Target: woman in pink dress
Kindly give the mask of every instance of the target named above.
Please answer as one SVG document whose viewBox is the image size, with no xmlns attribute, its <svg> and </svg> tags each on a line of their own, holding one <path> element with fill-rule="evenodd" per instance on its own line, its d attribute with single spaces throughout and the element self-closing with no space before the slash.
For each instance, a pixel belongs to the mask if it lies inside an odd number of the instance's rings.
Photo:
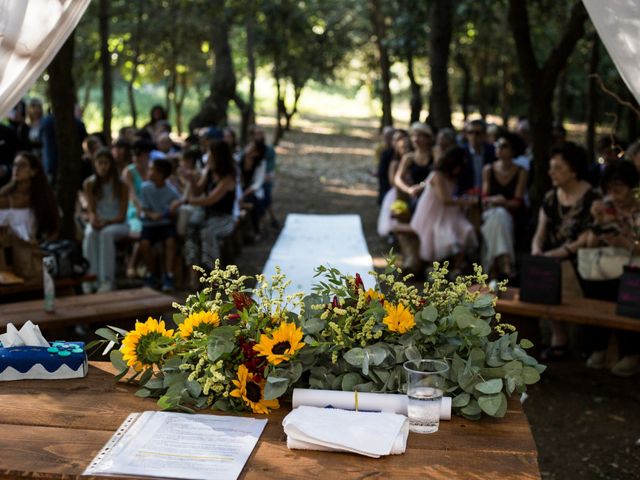
<svg viewBox="0 0 640 480">
<path fill-rule="evenodd" d="M 428 262 L 439 261 L 453 257 L 451 268 L 452 272 L 459 269 L 466 253 L 476 248 L 478 244 L 476 234 L 473 226 L 465 216 L 464 208 L 477 204 L 477 198 L 454 197 L 457 179 L 463 169 L 465 158 L 465 151 L 457 147 L 453 147 L 446 151 L 436 164 L 434 171 L 425 180 L 425 187 L 419 199 L 410 225 L 419 238 L 419 255 L 422 260 Z"/>
</svg>

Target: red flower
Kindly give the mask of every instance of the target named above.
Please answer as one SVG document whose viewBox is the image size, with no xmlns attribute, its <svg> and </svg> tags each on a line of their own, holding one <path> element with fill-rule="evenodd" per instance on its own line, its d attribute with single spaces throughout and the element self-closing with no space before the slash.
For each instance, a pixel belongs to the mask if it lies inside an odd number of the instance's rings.
<svg viewBox="0 0 640 480">
<path fill-rule="evenodd" d="M 245 293 L 234 292 L 232 295 L 233 301 L 235 306 L 238 311 L 241 311 L 248 308 L 253 304 L 253 300 Z"/>
<path fill-rule="evenodd" d="M 332 307 L 335 308 L 341 308 L 341 306 L 338 300 L 337 296 L 334 296 L 332 302 Z"/>
<path fill-rule="evenodd" d="M 230 320 L 237 320 L 241 318 L 241 316 L 240 315 L 236 313 L 237 314 L 229 314 L 227 318 Z"/>
<path fill-rule="evenodd" d="M 363 290 L 365 289 L 363 281 L 359 273 L 356 273 L 355 278 L 355 286 L 356 292 L 362 289 Z"/>
</svg>

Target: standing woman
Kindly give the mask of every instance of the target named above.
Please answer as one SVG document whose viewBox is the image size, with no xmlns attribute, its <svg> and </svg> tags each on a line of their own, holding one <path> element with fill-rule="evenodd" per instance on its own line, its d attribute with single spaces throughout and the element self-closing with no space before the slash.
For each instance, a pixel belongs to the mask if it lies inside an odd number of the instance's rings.
<svg viewBox="0 0 640 480">
<path fill-rule="evenodd" d="M 219 239 L 230 235 L 233 231 L 235 223 L 232 215 L 236 189 L 236 163 L 232 156 L 232 152 L 228 144 L 221 140 L 215 140 L 210 145 L 209 150 L 207 174 L 198 183 L 193 185 L 192 193 L 182 202 L 191 205 L 203 207 L 205 214 L 204 222 L 197 224 L 189 224 L 185 246 L 185 259 L 188 265 L 197 264 L 208 270 L 212 269 L 216 259 L 220 258 Z"/>
<path fill-rule="evenodd" d="M 483 202 L 485 209 L 482 215 L 482 224 L 481 231 L 483 236 L 482 253 L 482 261 L 485 272 L 495 272 L 501 276 L 509 278 L 513 276 L 513 269 L 515 260 L 514 245 L 514 225 L 523 213 L 524 197 L 527 181 L 527 171 L 513 162 L 514 158 L 524 152 L 524 144 L 517 135 L 506 132 L 498 135 L 495 145 L 497 160 L 483 168 L 483 179 L 482 186 Z"/>
<path fill-rule="evenodd" d="M 23 151 L 17 154 L 13 162 L 11 182 L 0 190 L 0 214 L 5 210 L 9 210 L 6 215 L 0 215 L 0 218 L 6 216 L 6 220 L 19 236 L 26 240 L 38 242 L 55 239 L 59 232 L 59 213 L 53 192 L 48 182 L 41 163 L 35 155 L 29 152 Z"/>
<path fill-rule="evenodd" d="M 602 196 L 586 181 L 587 167 L 586 155 L 582 149 L 575 144 L 567 143 L 563 146 L 552 150 L 549 171 L 553 188 L 546 193 L 539 211 L 537 228 L 532 241 L 532 255 L 542 255 L 568 261 L 575 262 L 577 249 L 585 244 L 586 238 L 580 235 L 589 228 L 593 221 L 591 210 L 592 203 Z M 568 334 L 564 324 L 552 321 L 552 333 L 550 347 L 541 353 L 544 360 L 562 359 L 568 355 Z M 563 275 L 563 281 L 570 275 Z M 568 274 L 572 270 L 567 269 Z"/>
<path fill-rule="evenodd" d="M 432 150 L 433 142 L 433 132 L 430 126 L 424 123 L 418 122 L 414 122 L 411 126 L 409 132 L 414 151 L 407 154 L 402 158 L 394 179 L 395 186 L 398 190 L 400 199 L 403 195 L 409 198 L 411 209 L 413 212 L 418 198 L 425 187 L 425 180 L 433 169 L 434 162 Z"/>
<path fill-rule="evenodd" d="M 113 290 L 115 285 L 115 267 L 116 257 L 115 242 L 129 234 L 129 228 L 126 222 L 126 217 L 129 193 L 126 184 L 120 179 L 115 159 L 108 149 L 102 149 L 96 153 L 94 161 L 95 174 L 88 178 L 84 183 L 83 187 L 88 206 L 89 221 L 86 226 L 83 244 L 83 253 L 90 263 L 89 271 L 97 277 L 98 284 L 97 289 L 100 293 Z M 93 290 L 95 285 L 86 283 L 82 285 L 85 293 L 89 293 Z"/>
</svg>

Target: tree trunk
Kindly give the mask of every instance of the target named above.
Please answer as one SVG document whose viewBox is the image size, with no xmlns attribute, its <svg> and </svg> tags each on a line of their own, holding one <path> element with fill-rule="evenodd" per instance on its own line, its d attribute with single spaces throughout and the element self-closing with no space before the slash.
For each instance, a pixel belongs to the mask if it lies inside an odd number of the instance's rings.
<svg viewBox="0 0 640 480">
<path fill-rule="evenodd" d="M 476 59 L 476 87 L 475 98 L 477 102 L 479 112 L 482 119 L 486 119 L 488 108 L 488 100 L 486 79 L 487 63 L 486 55 L 479 55 Z"/>
<path fill-rule="evenodd" d="M 389 56 L 388 49 L 385 44 L 386 38 L 386 28 L 384 15 L 380 0 L 371 0 L 370 6 L 371 8 L 371 20 L 375 39 L 375 43 L 378 51 L 379 57 L 381 77 L 381 90 L 382 110 L 381 127 L 393 125 L 392 106 L 392 95 L 390 87 L 391 75 L 391 62 Z"/>
<path fill-rule="evenodd" d="M 470 94 L 471 88 L 471 73 L 470 68 L 464 58 L 460 53 L 455 56 L 455 61 L 458 66 L 462 72 L 462 84 L 461 91 L 462 89 L 461 99 L 461 105 L 463 116 L 464 121 L 466 121 L 469 115 Z"/>
<path fill-rule="evenodd" d="M 292 118 L 298 111 L 298 104 L 301 94 L 302 90 L 305 86 L 300 86 L 294 85 L 294 100 L 291 111 L 287 111 L 285 104 L 284 112 L 286 120 L 285 127 L 285 131 L 290 131 L 291 127 L 291 122 Z"/>
<path fill-rule="evenodd" d="M 99 26 L 101 47 L 100 50 L 100 57 L 102 69 L 102 101 L 103 125 L 102 130 L 105 138 L 110 145 L 112 138 L 111 130 L 113 97 L 113 86 L 111 68 L 111 56 L 108 45 L 109 35 L 110 11 L 110 0 L 100 0 L 99 5 Z"/>
<path fill-rule="evenodd" d="M 407 73 L 410 83 L 410 106 L 411 112 L 410 121 L 411 123 L 419 121 L 423 105 L 421 93 L 421 85 L 416 81 L 414 72 L 413 61 L 413 53 L 410 48 L 408 48 L 407 57 Z"/>
<path fill-rule="evenodd" d="M 142 30 L 144 11 L 144 0 L 138 0 L 138 8 L 136 18 L 136 25 L 134 45 L 134 55 L 131 76 L 127 84 L 127 90 L 128 98 L 132 120 L 132 126 L 137 129 L 137 110 L 133 87 L 137 77 L 137 68 L 140 63 L 142 36 Z"/>
<path fill-rule="evenodd" d="M 177 132 L 180 136 L 183 131 L 183 124 L 182 109 L 187 92 L 187 75 L 185 72 L 178 74 L 178 78 L 175 95 L 174 96 L 174 104 L 176 123 Z"/>
<path fill-rule="evenodd" d="M 274 133 L 274 138 L 273 145 L 276 146 L 278 145 L 284 133 L 284 128 L 282 124 L 282 120 L 284 108 L 284 89 L 281 85 L 281 82 L 277 68 L 277 66 L 274 66 L 275 75 L 276 91 L 276 129 Z"/>
<path fill-rule="evenodd" d="M 510 88 L 510 80 L 509 67 L 510 63 L 508 59 L 502 59 L 501 64 L 501 94 L 500 98 L 501 102 L 501 106 L 502 126 L 506 129 L 508 129 L 508 124 L 510 113 L 510 101 L 511 97 Z"/>
<path fill-rule="evenodd" d="M 553 93 L 559 76 L 579 39 L 584 35 L 584 25 L 589 15 L 580 0 L 575 1 L 567 24 L 561 37 L 542 66 L 538 64 L 530 34 L 530 25 L 526 0 L 509 0 L 508 20 L 515 42 L 518 61 L 525 85 L 529 103 L 529 116 L 531 127 L 533 159 L 533 187 L 530 196 L 534 209 L 538 207 L 543 195 L 550 187 L 550 180 L 547 172 L 549 163 L 549 147 L 551 143 L 553 118 L 552 111 Z"/>
<path fill-rule="evenodd" d="M 76 100 L 72 73 L 74 48 L 74 33 L 72 33 L 48 67 L 49 79 L 49 90 L 53 114 L 55 118 L 55 129 L 58 157 L 58 168 L 56 182 L 54 187 L 59 207 L 62 209 L 62 222 L 60 234 L 62 238 L 75 239 L 76 235 L 76 226 L 74 217 L 77 195 L 81 180 L 81 148 L 74 111 Z"/>
<path fill-rule="evenodd" d="M 554 122 L 559 124 L 563 124 L 566 117 L 566 108 L 567 96 L 566 92 L 567 88 L 567 74 L 566 69 L 563 69 L 559 77 L 556 92 L 555 98 L 556 102 L 555 109 Z"/>
<path fill-rule="evenodd" d="M 598 88 L 596 78 L 590 77 L 588 79 L 586 95 L 587 99 L 586 111 L 587 115 L 586 122 L 587 122 L 586 139 L 587 152 L 589 161 L 592 161 L 595 157 L 596 127 L 596 123 L 598 116 Z M 597 34 L 593 35 L 590 60 L 589 65 L 589 75 L 598 74 L 599 56 L 600 58 L 599 47 L 599 39 Z"/>
<path fill-rule="evenodd" d="M 256 72 L 255 49 L 255 32 L 256 24 L 253 12 L 248 15 L 245 23 L 246 39 L 246 45 L 247 65 L 249 77 L 249 95 L 247 109 L 247 114 L 241 126 L 241 133 L 240 137 L 242 145 L 246 143 L 248 138 L 248 129 L 249 125 L 255 124 L 255 94 Z"/>
<path fill-rule="evenodd" d="M 210 93 L 198 113 L 190 122 L 189 127 L 191 131 L 197 128 L 208 126 L 224 127 L 228 120 L 228 105 L 230 100 L 234 98 L 236 91 L 236 80 L 229 37 L 229 33 L 232 26 L 232 11 L 226 4 L 225 0 L 213 0 L 208 3 L 212 6 L 211 11 L 216 12 L 212 19 L 211 29 L 212 33 L 211 43 L 215 57 L 213 77 L 210 88 Z"/>
<path fill-rule="evenodd" d="M 433 0 L 430 15 L 431 34 L 430 43 L 430 55 L 429 59 L 432 83 L 431 91 L 429 97 L 431 122 L 438 129 L 451 126 L 451 111 L 448 78 L 448 64 L 453 27 L 455 0 Z"/>
</svg>

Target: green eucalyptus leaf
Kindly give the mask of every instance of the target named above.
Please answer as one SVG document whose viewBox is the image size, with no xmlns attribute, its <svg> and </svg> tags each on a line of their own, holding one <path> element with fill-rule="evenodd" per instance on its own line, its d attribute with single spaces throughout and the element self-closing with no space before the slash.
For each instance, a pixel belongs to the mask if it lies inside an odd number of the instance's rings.
<svg viewBox="0 0 640 480">
<path fill-rule="evenodd" d="M 207 356 L 211 362 L 215 362 L 222 356 L 233 351 L 235 347 L 234 343 L 223 336 L 218 337 L 210 337 L 207 347 Z"/>
<path fill-rule="evenodd" d="M 423 321 L 422 323 L 426 322 L 431 323 L 435 322 L 438 317 L 438 313 L 437 308 L 431 305 L 428 305 L 421 310 L 419 314 L 419 319 Z"/>
<path fill-rule="evenodd" d="M 520 347 L 524 349 L 528 349 L 533 347 L 534 345 L 530 340 L 526 339 L 522 339 L 519 344 Z"/>
<path fill-rule="evenodd" d="M 365 377 L 369 374 L 370 354 L 368 352 L 368 351 L 364 350 L 364 357 L 362 365 L 362 372 Z"/>
<path fill-rule="evenodd" d="M 144 371 L 141 376 L 139 380 L 139 384 L 144 386 L 153 376 L 153 370 L 150 368 Z"/>
<path fill-rule="evenodd" d="M 217 401 L 213 403 L 212 408 L 215 409 L 222 411 L 230 411 L 232 408 L 227 399 L 218 399 Z"/>
<path fill-rule="evenodd" d="M 342 378 L 341 389 L 344 391 L 354 391 L 355 386 L 359 384 L 364 383 L 361 375 L 354 372 L 350 372 L 345 374 Z"/>
<path fill-rule="evenodd" d="M 108 328 L 112 329 L 114 331 L 119 334 L 123 337 L 127 335 L 129 332 L 126 330 L 115 326 L 109 325 L 108 324 Z"/>
<path fill-rule="evenodd" d="M 178 404 L 178 399 L 174 397 L 172 397 L 167 394 L 165 394 L 158 399 L 157 404 L 162 410 L 168 410 L 175 409 Z"/>
<path fill-rule="evenodd" d="M 437 325 L 434 323 L 426 323 L 419 327 L 420 332 L 424 335 L 427 336 L 433 335 L 437 330 Z"/>
<path fill-rule="evenodd" d="M 525 384 L 530 385 L 535 383 L 540 380 L 540 375 L 536 369 L 529 366 L 525 366 L 522 371 L 522 376 Z"/>
<path fill-rule="evenodd" d="M 98 335 L 98 336 L 107 340 L 112 341 L 117 343 L 118 341 L 118 337 L 116 333 L 110 328 L 103 328 L 96 329 L 95 334 Z"/>
<path fill-rule="evenodd" d="M 142 388 L 138 390 L 135 393 L 136 396 L 143 398 L 149 397 L 151 395 L 151 391 L 146 388 Z"/>
<path fill-rule="evenodd" d="M 493 379 L 478 383 L 475 385 L 475 389 L 481 393 L 486 394 L 495 394 L 501 391 L 503 387 L 503 382 L 501 378 Z"/>
<path fill-rule="evenodd" d="M 327 322 L 317 317 L 312 317 L 303 322 L 302 327 L 303 332 L 307 334 L 311 334 L 312 335 L 320 333 L 326 326 Z"/>
<path fill-rule="evenodd" d="M 127 364 L 123 359 L 122 351 L 118 350 L 112 350 L 109 355 L 110 360 L 113 366 L 119 371 L 128 370 L 129 368 Z"/>
<path fill-rule="evenodd" d="M 466 392 L 465 392 L 458 395 L 452 399 L 452 407 L 456 408 L 460 408 L 464 407 L 469 404 L 469 402 L 471 398 L 470 394 Z"/>
<path fill-rule="evenodd" d="M 278 377 L 268 376 L 264 389 L 264 400 L 272 400 L 278 398 L 284 394 L 287 390 L 289 386 L 289 378 Z"/>
<path fill-rule="evenodd" d="M 476 335 L 481 337 L 485 337 L 491 334 L 492 330 L 490 325 L 485 321 L 481 319 L 475 319 L 471 325 L 472 329 L 472 333 Z"/>
<path fill-rule="evenodd" d="M 485 362 L 485 355 L 484 351 L 478 348 L 473 348 L 469 354 L 468 363 L 469 365 L 480 367 L 484 366 Z"/>
<path fill-rule="evenodd" d="M 419 350 L 413 345 L 407 347 L 404 352 L 406 357 L 409 361 L 418 361 L 422 359 L 422 356 Z"/>
<path fill-rule="evenodd" d="M 372 382 L 369 382 L 365 383 L 359 384 L 354 387 L 354 391 L 355 390 L 359 392 L 371 392 L 374 390 L 375 384 Z"/>
<path fill-rule="evenodd" d="M 386 359 L 390 353 L 388 349 L 385 349 L 381 344 L 376 344 L 365 347 L 365 351 L 369 354 L 369 361 L 370 365 L 377 366 L 381 365 Z"/>
<path fill-rule="evenodd" d="M 145 387 L 149 389 L 162 389 L 164 385 L 163 384 L 163 379 L 161 378 L 154 378 L 145 383 Z"/>
<path fill-rule="evenodd" d="M 452 312 L 452 316 L 458 327 L 462 329 L 469 327 L 473 323 L 476 318 L 471 311 L 466 306 L 459 305 L 454 308 Z"/>
<path fill-rule="evenodd" d="M 488 294 L 482 294 L 474 301 L 473 305 L 474 309 L 480 309 L 493 306 L 493 296 Z"/>
<path fill-rule="evenodd" d="M 202 386 L 197 382 L 193 380 L 187 380 L 185 383 L 188 393 L 194 398 L 195 398 L 199 397 L 202 393 Z"/>
<path fill-rule="evenodd" d="M 172 319 L 176 326 L 177 325 L 178 326 L 182 324 L 184 321 L 186 317 L 186 315 L 181 313 L 175 313 L 172 315 Z"/>
<path fill-rule="evenodd" d="M 481 411 L 482 411 L 479 405 L 477 400 L 474 398 L 472 398 L 467 405 L 460 410 L 465 416 L 470 416 L 474 417 L 480 415 Z"/>
<path fill-rule="evenodd" d="M 362 367 L 365 357 L 365 352 L 363 348 L 357 347 L 346 352 L 343 356 L 344 360 L 351 365 L 358 367 Z"/>
<path fill-rule="evenodd" d="M 506 399 L 502 393 L 498 393 L 491 395 L 483 395 L 478 398 L 478 404 L 484 413 L 493 417 L 495 417 L 501 408 L 502 403 L 503 399 L 506 403 Z"/>
<path fill-rule="evenodd" d="M 511 396 L 515 390 L 516 386 L 516 383 L 514 378 L 510 376 L 507 376 L 506 379 L 506 385 L 505 385 L 507 393 Z"/>
</svg>

